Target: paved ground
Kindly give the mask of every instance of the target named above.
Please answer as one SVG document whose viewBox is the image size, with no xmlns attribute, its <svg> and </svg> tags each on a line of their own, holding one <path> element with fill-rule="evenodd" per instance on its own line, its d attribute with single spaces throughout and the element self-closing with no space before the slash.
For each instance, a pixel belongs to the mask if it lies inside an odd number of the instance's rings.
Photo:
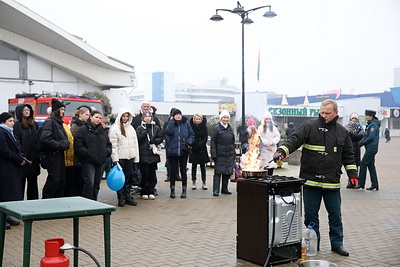
<svg viewBox="0 0 400 267">
<path fill-rule="evenodd" d="M 236 193 L 230 196 L 213 197 L 210 190 L 189 190 L 187 199 L 170 199 L 168 184 L 164 182 L 165 170 L 160 164 L 158 188 L 160 194 L 157 200 L 138 200 L 138 206 L 118 208 L 112 215 L 112 266 L 241 266 L 248 267 L 257 265 L 236 259 Z M 390 143 L 386 143 L 381 139 L 380 149 L 376 161 L 380 183 L 380 191 L 372 191 L 342 189 L 342 209 L 345 234 L 344 244 L 350 253 L 350 257 L 342 257 L 330 251 L 327 226 L 327 218 L 324 208 L 321 209 L 321 232 L 322 236 L 321 251 L 314 259 L 323 259 L 336 263 L 340 266 L 400 266 L 400 209 L 398 205 L 400 198 L 400 138 L 394 137 Z M 33 226 L 31 266 L 38 266 L 44 254 L 44 240 L 51 238 L 61 237 L 72 244 L 72 220 L 60 220 L 35 222 Z M 102 217 L 85 217 L 80 220 L 81 241 L 80 246 L 94 254 L 103 265 L 104 261 L 103 250 Z M 23 227 L 19 226 L 6 231 L 6 245 L 3 266 L 22 266 L 22 249 Z M 99 201 L 116 206 L 116 193 L 109 190 L 103 180 Z M 299 167 L 286 165 L 275 173 L 280 175 L 297 176 Z M 80 266 L 95 266 L 90 258 L 81 253 L 80 258 Z M 208 180 L 211 187 L 212 168 L 208 173 Z M 279 266 L 295 267 L 298 263 L 290 263 Z M 44 172 L 39 179 L 42 185 L 46 177 Z M 235 183 L 230 183 L 231 192 L 235 192 Z M 347 184 L 343 175 L 342 188 Z M 65 252 L 71 257 L 72 252 Z"/>
</svg>

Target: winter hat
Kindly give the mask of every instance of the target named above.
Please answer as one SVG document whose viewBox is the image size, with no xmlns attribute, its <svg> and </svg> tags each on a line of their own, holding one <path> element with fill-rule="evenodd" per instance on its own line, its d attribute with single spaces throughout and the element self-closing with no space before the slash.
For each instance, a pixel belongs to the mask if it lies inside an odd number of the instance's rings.
<svg viewBox="0 0 400 267">
<path fill-rule="evenodd" d="M 266 118 L 272 119 L 272 114 L 268 111 L 266 111 L 264 115 L 264 119 L 268 119 Z"/>
<path fill-rule="evenodd" d="M 350 119 L 355 118 L 358 120 L 359 119 L 359 115 L 357 113 L 353 112 L 350 116 Z"/>
<path fill-rule="evenodd" d="M 13 115 L 7 112 L 4 112 L 0 114 L 0 123 L 2 123 L 6 122 L 9 118 L 13 117 Z"/>
<path fill-rule="evenodd" d="M 222 117 L 227 116 L 230 118 L 230 115 L 228 111 L 226 110 L 224 110 L 220 113 L 219 118 L 222 119 Z"/>
<path fill-rule="evenodd" d="M 58 100 L 53 98 L 52 101 L 52 112 L 57 111 L 55 110 L 62 108 L 60 107 L 65 107 L 65 106 L 62 102 Z"/>
<path fill-rule="evenodd" d="M 256 124 L 255 119 L 254 121 L 253 117 L 249 117 L 247 122 L 247 126 L 249 126 L 253 124 Z"/>
<path fill-rule="evenodd" d="M 178 114 L 182 115 L 182 112 L 178 109 L 174 109 L 172 112 L 172 116 L 174 116 Z"/>
<path fill-rule="evenodd" d="M 376 111 L 370 110 L 365 110 L 365 114 L 366 116 L 368 115 L 374 117 L 375 117 L 376 113 Z"/>
<path fill-rule="evenodd" d="M 170 116 L 172 116 L 173 112 L 176 108 L 171 108 L 170 112 Z"/>
</svg>

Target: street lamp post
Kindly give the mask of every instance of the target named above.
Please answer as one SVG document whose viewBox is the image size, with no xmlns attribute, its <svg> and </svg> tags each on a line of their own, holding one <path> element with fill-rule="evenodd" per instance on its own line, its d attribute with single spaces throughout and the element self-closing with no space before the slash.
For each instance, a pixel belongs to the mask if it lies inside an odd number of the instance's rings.
<svg viewBox="0 0 400 267">
<path fill-rule="evenodd" d="M 251 24 L 254 22 L 248 16 L 250 13 L 260 9 L 266 8 L 270 9 L 262 15 L 267 18 L 272 18 L 276 16 L 275 12 L 271 11 L 271 5 L 262 6 L 246 10 L 244 8 L 238 1 L 237 3 L 237 7 L 231 10 L 229 9 L 216 9 L 216 14 L 209 19 L 216 22 L 223 20 L 222 16 L 218 15 L 218 11 L 224 11 L 239 15 L 243 21 L 241 21 L 242 27 L 241 32 L 242 38 L 241 42 L 242 48 L 242 56 L 241 54 L 242 60 L 242 130 L 245 125 L 245 75 L 244 52 L 244 44 L 245 46 L 244 37 L 244 24 Z"/>
</svg>

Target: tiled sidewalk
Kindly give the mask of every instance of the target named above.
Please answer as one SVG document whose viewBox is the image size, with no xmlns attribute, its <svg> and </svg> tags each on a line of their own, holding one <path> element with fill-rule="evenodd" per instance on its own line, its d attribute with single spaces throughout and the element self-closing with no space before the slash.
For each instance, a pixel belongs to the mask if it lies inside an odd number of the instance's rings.
<svg viewBox="0 0 400 267">
<path fill-rule="evenodd" d="M 169 184 L 164 182 L 165 174 L 160 163 L 157 188 L 160 194 L 156 200 L 138 200 L 138 206 L 118 208 L 112 215 L 112 266 L 257 266 L 245 261 L 236 259 L 236 193 L 213 198 L 211 190 L 188 190 L 188 199 L 169 199 Z M 400 198 L 400 138 L 394 137 L 390 143 L 385 143 L 382 138 L 376 164 L 380 183 L 380 191 L 348 190 L 342 189 L 342 211 L 345 234 L 345 248 L 349 250 L 351 257 L 342 257 L 330 252 L 326 211 L 322 206 L 320 215 L 322 240 L 321 250 L 315 259 L 322 259 L 333 262 L 341 266 L 400 266 L 400 209 L 398 205 Z M 31 266 L 38 266 L 44 254 L 44 240 L 57 237 L 61 237 L 72 244 L 72 220 L 34 222 L 33 226 Z M 103 249 L 102 218 L 98 216 L 80 219 L 80 247 L 90 251 L 103 265 L 104 261 Z M 6 231 L 6 245 L 3 266 L 22 266 L 22 245 L 23 227 L 19 226 Z M 104 180 L 99 200 L 105 203 L 116 205 L 116 193 L 109 190 Z M 283 169 L 277 169 L 276 175 L 297 176 L 299 167 L 285 165 Z M 80 266 L 94 266 L 93 261 L 84 254 L 80 254 Z M 212 178 L 212 169 L 209 169 L 207 178 L 210 189 Z M 341 188 L 345 188 L 347 178 L 343 175 Z M 235 183 L 230 183 L 230 190 L 235 193 Z M 290 267 L 298 266 L 297 263 L 279 265 Z M 45 177 L 44 172 L 39 179 L 42 185 Z M 177 184 L 177 192 L 180 196 L 180 184 Z M 72 252 L 66 252 L 72 259 Z"/>
</svg>

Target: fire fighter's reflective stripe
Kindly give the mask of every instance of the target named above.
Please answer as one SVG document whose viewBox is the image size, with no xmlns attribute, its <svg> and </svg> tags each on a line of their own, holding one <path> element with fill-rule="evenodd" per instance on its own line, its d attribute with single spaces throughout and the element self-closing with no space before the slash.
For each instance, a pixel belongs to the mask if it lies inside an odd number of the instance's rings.
<svg viewBox="0 0 400 267">
<path fill-rule="evenodd" d="M 324 153 L 325 149 L 325 146 L 321 146 L 306 144 L 304 144 L 303 147 L 304 148 L 315 151 L 323 151 Z"/>
<path fill-rule="evenodd" d="M 289 155 L 289 149 L 285 146 L 281 146 L 278 148 L 282 148 L 280 149 L 284 150 L 286 156 Z"/>
<path fill-rule="evenodd" d="M 305 183 L 305 185 L 316 187 L 318 187 L 328 189 L 340 189 L 340 183 L 328 183 L 318 182 L 310 180 L 307 180 Z"/>
<path fill-rule="evenodd" d="M 346 165 L 345 168 L 347 170 L 357 170 L 357 166 L 355 165 Z"/>
</svg>

